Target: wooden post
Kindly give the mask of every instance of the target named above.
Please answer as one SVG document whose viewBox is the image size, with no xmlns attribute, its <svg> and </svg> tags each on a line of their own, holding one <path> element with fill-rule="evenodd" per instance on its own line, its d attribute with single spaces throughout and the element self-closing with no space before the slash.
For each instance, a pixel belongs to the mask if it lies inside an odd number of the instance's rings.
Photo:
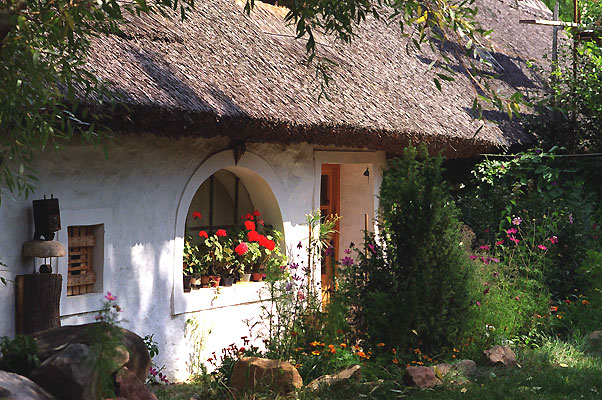
<svg viewBox="0 0 602 400">
<path fill-rule="evenodd" d="M 58 274 L 28 274 L 26 275 L 17 275 L 16 280 L 16 328 L 17 334 L 28 334 L 60 326 L 60 301 L 62 285 L 62 275 Z"/>
<path fill-rule="evenodd" d="M 553 30 L 552 55 L 552 72 L 556 72 L 558 65 L 558 48 L 557 44 L 559 27 L 554 25 Z M 558 21 L 559 15 L 559 3 L 557 0 L 554 7 L 554 12 L 553 17 L 554 21 Z"/>
</svg>

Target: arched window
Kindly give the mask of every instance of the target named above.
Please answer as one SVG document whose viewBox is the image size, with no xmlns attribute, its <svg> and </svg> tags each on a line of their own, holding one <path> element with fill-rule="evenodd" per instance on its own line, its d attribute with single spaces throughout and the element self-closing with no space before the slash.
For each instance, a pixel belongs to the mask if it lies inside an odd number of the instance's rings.
<svg viewBox="0 0 602 400">
<path fill-rule="evenodd" d="M 241 225 L 241 216 L 253 211 L 254 209 L 249 193 L 242 181 L 234 174 L 225 170 L 219 170 L 211 176 L 199 187 L 192 200 L 186 222 L 186 236 L 196 236 L 200 230 L 213 231 L 220 228 L 228 228 Z M 201 212 L 201 218 L 193 218 L 193 212 Z"/>
</svg>

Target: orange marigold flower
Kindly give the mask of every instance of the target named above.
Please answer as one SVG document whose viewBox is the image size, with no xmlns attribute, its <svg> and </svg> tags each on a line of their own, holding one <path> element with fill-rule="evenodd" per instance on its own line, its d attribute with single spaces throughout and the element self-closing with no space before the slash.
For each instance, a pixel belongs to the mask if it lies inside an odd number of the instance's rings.
<svg viewBox="0 0 602 400">
<path fill-rule="evenodd" d="M 558 308 L 557 306 L 551 306 L 550 309 L 550 311 L 555 312 L 559 309 Z"/>
<path fill-rule="evenodd" d="M 298 369 L 299 368 L 303 365 L 301 364 L 296 364 L 295 367 L 296 368 Z"/>
<path fill-rule="evenodd" d="M 406 365 L 406 369 L 408 367 L 410 367 L 410 365 L 408 362 Z"/>
<path fill-rule="evenodd" d="M 378 343 L 377 346 L 378 347 L 384 347 L 385 345 L 385 344 L 381 342 L 382 343 Z"/>
<path fill-rule="evenodd" d="M 583 301 L 582 299 L 582 304 L 584 305 L 588 305 L 589 303 L 589 301 L 584 299 Z"/>
<path fill-rule="evenodd" d="M 361 351 L 357 354 L 361 357 L 359 358 L 365 358 L 366 356 L 366 354 L 362 351 Z"/>
<path fill-rule="evenodd" d="M 452 358 L 456 358 L 456 357 L 455 353 L 453 356 L 452 354 Z"/>
<path fill-rule="evenodd" d="M 315 350 L 310 353 L 317 356 L 320 355 L 320 351 L 319 350 Z"/>
<path fill-rule="evenodd" d="M 343 330 L 337 330 L 336 333 L 339 334 L 343 333 Z"/>
<path fill-rule="evenodd" d="M 315 341 L 314 341 L 310 343 L 310 346 L 315 347 L 319 345 L 319 342 Z"/>
<path fill-rule="evenodd" d="M 400 362 L 395 358 L 391 361 L 395 364 L 398 364 Z"/>
<path fill-rule="evenodd" d="M 396 354 L 396 350 L 394 347 L 392 350 L 393 355 L 394 354 Z"/>
<path fill-rule="evenodd" d="M 344 343 L 341 343 L 339 346 L 342 348 L 346 348 L 348 346 Z"/>
<path fill-rule="evenodd" d="M 299 352 L 300 351 L 305 350 L 301 347 L 297 347 L 296 349 L 295 347 L 295 351 Z"/>
<path fill-rule="evenodd" d="M 356 346 L 355 344 L 354 349 L 359 351 L 360 349 L 360 348 L 357 344 Z"/>
</svg>

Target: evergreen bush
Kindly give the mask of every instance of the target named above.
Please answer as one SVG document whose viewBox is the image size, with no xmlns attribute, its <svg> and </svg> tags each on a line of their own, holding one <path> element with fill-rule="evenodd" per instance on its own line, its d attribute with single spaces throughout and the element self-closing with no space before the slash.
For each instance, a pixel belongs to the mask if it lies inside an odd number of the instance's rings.
<svg viewBox="0 0 602 400">
<path fill-rule="evenodd" d="M 462 326 L 469 313 L 472 302 L 470 289 L 474 282 L 470 261 L 462 243 L 457 209 L 451 198 L 448 187 L 443 178 L 442 156 L 430 157 L 424 145 L 418 149 L 410 146 L 404 152 L 403 158 L 391 159 L 384 174 L 380 195 L 382 211 L 378 223 L 380 236 L 367 235 L 363 249 L 355 249 L 356 260 L 343 258 L 342 297 L 349 302 L 352 326 L 362 339 L 373 345 L 380 342 L 399 347 L 418 346 L 430 352 L 449 346 L 459 337 Z"/>
</svg>

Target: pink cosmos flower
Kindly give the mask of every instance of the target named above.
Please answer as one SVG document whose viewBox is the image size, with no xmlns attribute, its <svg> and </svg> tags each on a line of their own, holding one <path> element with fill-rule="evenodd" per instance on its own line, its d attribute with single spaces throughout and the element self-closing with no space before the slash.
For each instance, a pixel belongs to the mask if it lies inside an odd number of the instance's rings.
<svg viewBox="0 0 602 400">
<path fill-rule="evenodd" d="M 502 240 L 496 242 L 495 244 L 498 245 L 502 245 L 504 242 L 503 238 Z"/>
<path fill-rule="evenodd" d="M 572 215 L 573 214 L 569 215 L 569 220 L 570 224 L 573 224 L 574 220 L 572 216 Z"/>
<path fill-rule="evenodd" d="M 471 255 L 469 256 L 471 260 L 474 260 L 478 257 L 475 255 Z"/>
<path fill-rule="evenodd" d="M 538 245 L 538 248 L 541 250 L 546 251 L 547 249 L 547 247 L 543 245 L 539 244 L 541 245 Z"/>
<path fill-rule="evenodd" d="M 521 224 L 522 220 L 520 217 L 516 217 L 512 220 L 512 224 L 516 225 L 517 226 Z"/>
<path fill-rule="evenodd" d="M 351 254 L 351 249 L 348 248 L 344 250 L 344 253 L 347 254 Z"/>
<path fill-rule="evenodd" d="M 476 301 L 476 304 L 479 308 L 481 305 L 482 304 L 478 301 Z"/>
<path fill-rule="evenodd" d="M 547 239 L 553 244 L 557 243 L 558 241 L 558 240 L 557 236 L 553 236 Z"/>
<path fill-rule="evenodd" d="M 354 261 L 351 257 L 347 256 L 341 260 L 341 263 L 345 266 L 349 267 L 349 266 L 353 265 Z"/>
<path fill-rule="evenodd" d="M 511 236 L 508 238 L 516 244 L 514 245 L 518 245 L 520 241 L 520 240 L 514 237 L 515 236 Z"/>
<path fill-rule="evenodd" d="M 517 232 L 518 231 L 514 228 L 512 228 L 507 230 L 506 231 L 507 235 L 516 234 Z"/>
<path fill-rule="evenodd" d="M 483 250 L 487 251 L 491 248 L 490 247 L 489 245 L 484 245 L 480 246 L 480 249 Z"/>
<path fill-rule="evenodd" d="M 117 297 L 113 295 L 109 290 L 105 296 L 104 296 L 106 300 L 111 301 L 115 301 Z"/>
<path fill-rule="evenodd" d="M 519 301 L 517 300 L 520 300 L 520 298 L 521 297 L 517 296 L 516 295 L 515 300 Z"/>
<path fill-rule="evenodd" d="M 490 292 L 488 291 L 490 290 L 488 286 L 483 292 L 484 295 Z"/>
<path fill-rule="evenodd" d="M 370 244 L 368 244 L 369 249 L 375 254 L 376 254 L 375 247 L 374 245 Z"/>
</svg>

